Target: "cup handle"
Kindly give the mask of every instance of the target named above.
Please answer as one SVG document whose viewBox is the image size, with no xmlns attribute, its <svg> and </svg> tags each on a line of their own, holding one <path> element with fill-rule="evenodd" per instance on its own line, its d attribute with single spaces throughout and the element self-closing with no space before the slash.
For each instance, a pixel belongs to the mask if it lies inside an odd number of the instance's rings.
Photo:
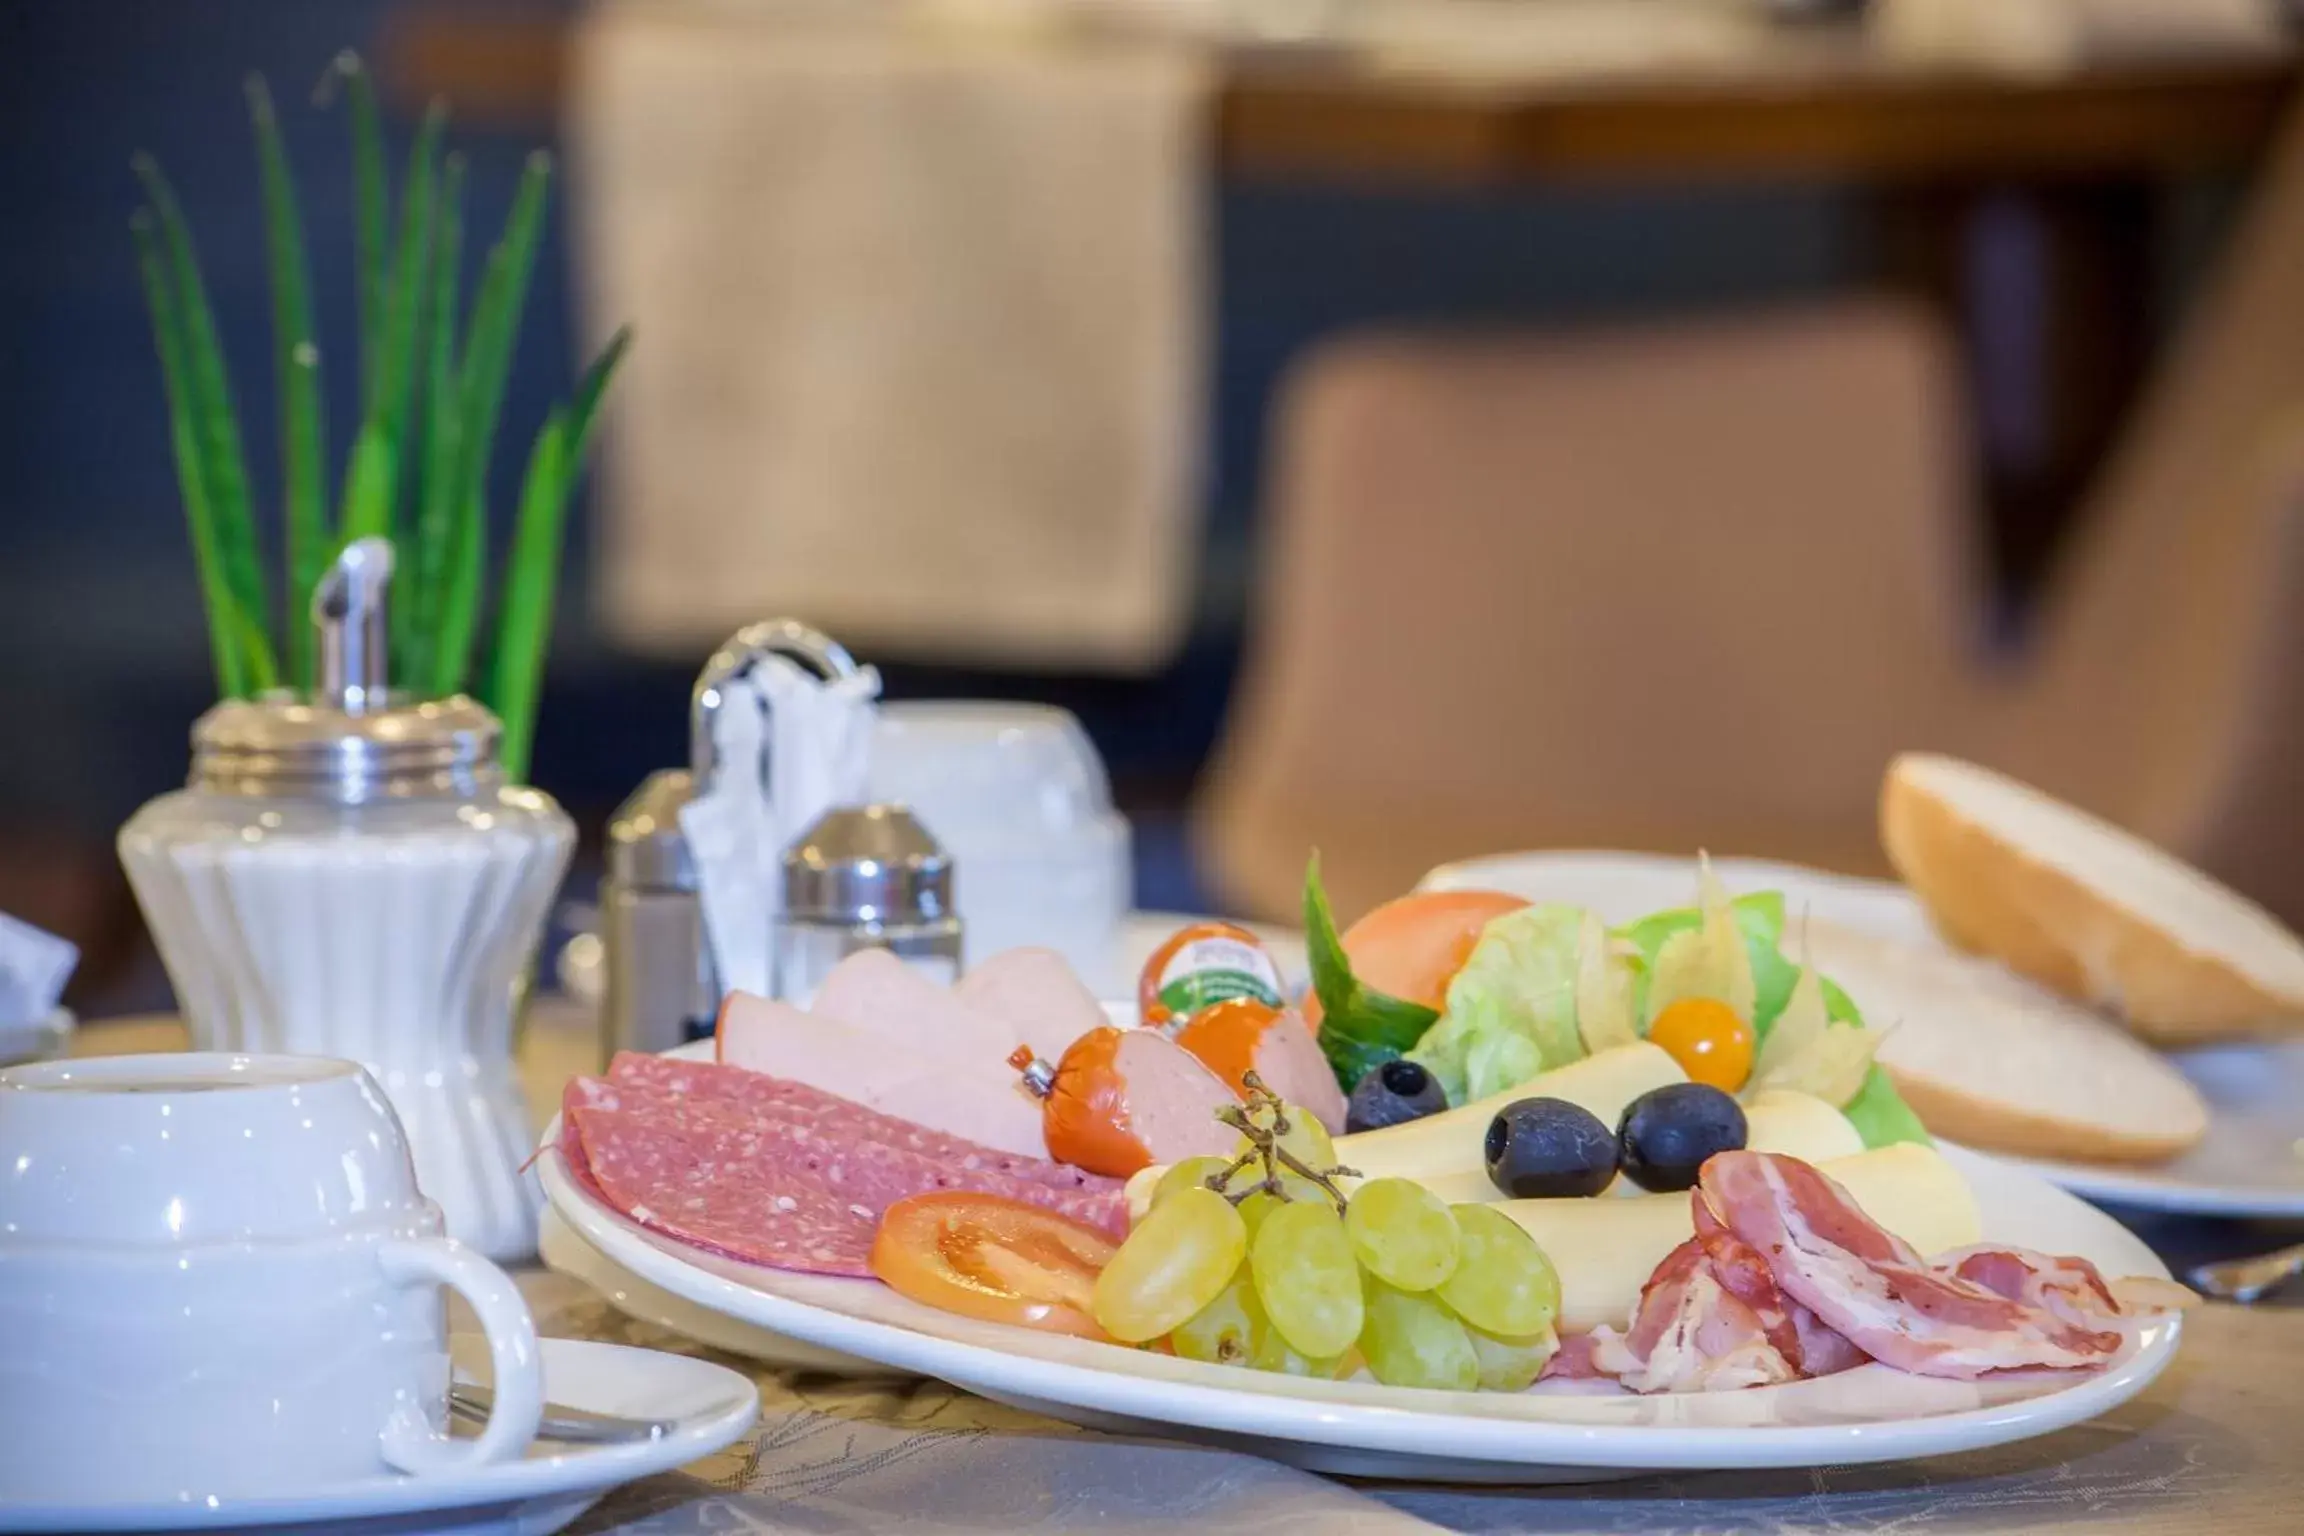
<svg viewBox="0 0 2304 1536">
<path fill-rule="evenodd" d="M 545 1403 L 539 1346 L 533 1320 L 513 1281 L 497 1265 L 449 1238 L 394 1240 L 381 1245 L 380 1258 L 386 1276 L 397 1285 L 436 1284 L 448 1286 L 463 1297 L 480 1319 L 492 1360 L 494 1403 L 481 1436 L 469 1443 L 457 1443 L 436 1432 L 420 1415 L 409 1415 L 386 1428 L 381 1449 L 387 1462 L 402 1471 L 421 1475 L 519 1458 L 536 1436 Z"/>
</svg>

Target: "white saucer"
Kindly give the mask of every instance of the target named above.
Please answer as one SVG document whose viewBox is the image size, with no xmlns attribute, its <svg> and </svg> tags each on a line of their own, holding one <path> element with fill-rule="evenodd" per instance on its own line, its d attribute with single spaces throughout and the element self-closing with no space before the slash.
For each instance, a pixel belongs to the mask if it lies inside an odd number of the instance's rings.
<svg viewBox="0 0 2304 1536">
<path fill-rule="evenodd" d="M 548 1339 L 541 1342 L 547 1397 L 554 1404 L 619 1415 L 674 1420 L 677 1428 L 657 1441 L 584 1448 L 540 1441 L 524 1459 L 429 1477 L 381 1476 L 310 1493 L 240 1498 L 194 1506 L 173 1502 L 0 1503 L 0 1531 L 69 1532 L 322 1526 L 356 1531 L 366 1523 L 459 1536 L 542 1536 L 567 1526 L 622 1483 L 664 1472 L 724 1449 L 750 1429 L 758 1413 L 757 1390 L 746 1378 L 721 1366 L 683 1356 L 603 1343 Z"/>
<path fill-rule="evenodd" d="M 2169 1055 L 2169 1060 L 2193 1082 L 2211 1107 L 2210 1129 L 2199 1145 L 2181 1157 L 2153 1169 L 2001 1157 L 2087 1199 L 2168 1213 L 2304 1219 L 2304 1042 L 2232 1045 Z M 1486 888 L 1587 907 L 1612 924 L 1692 902 L 1693 860 L 1647 854 L 1578 851 L 1496 855 L 1439 867 L 1422 880 L 1426 888 Z M 1732 892 L 1783 891 L 1789 914 L 1807 913 L 1846 928 L 1929 949 L 1943 949 L 1917 899 L 1900 885 L 1755 860 L 1720 859 L 1713 864 Z"/>
</svg>

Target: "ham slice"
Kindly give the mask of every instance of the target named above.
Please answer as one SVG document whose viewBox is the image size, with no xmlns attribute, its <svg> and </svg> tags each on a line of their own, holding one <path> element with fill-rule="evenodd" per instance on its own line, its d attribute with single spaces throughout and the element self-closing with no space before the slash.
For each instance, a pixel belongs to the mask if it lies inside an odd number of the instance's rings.
<svg viewBox="0 0 2304 1536">
<path fill-rule="evenodd" d="M 786 1004 L 738 992 L 725 999 L 716 1030 L 716 1055 L 721 1063 L 808 1086 L 892 1116 L 1007 1152 L 1038 1159 L 1047 1154 L 1039 1104 L 1018 1085 L 1014 1071 L 998 1056 L 972 1056 L 910 1044 Z"/>
<path fill-rule="evenodd" d="M 965 973 L 953 989 L 962 1003 L 999 1021 L 1019 1043 L 1030 1046 L 1036 1056 L 1055 1062 L 1079 1036 L 1110 1022 L 1098 1000 L 1058 952 L 1042 947 L 1019 947 L 997 953 Z"/>
<path fill-rule="evenodd" d="M 808 1007 L 810 1015 L 849 1025 L 912 1051 L 965 1060 L 984 1060 L 998 1066 L 1018 1042 L 1015 1033 L 1004 1021 L 972 1005 L 956 988 L 939 983 L 884 949 L 865 949 L 847 956 L 830 971 Z"/>
<path fill-rule="evenodd" d="M 1844 1190 L 1812 1166 L 1789 1157 L 1747 1151 L 1718 1154 L 1704 1165 L 1695 1197 L 1703 1216 L 1760 1254 L 1781 1290 L 1870 1357 L 1915 1374 L 1962 1378 L 2027 1367 L 2071 1368 L 2097 1365 L 2120 1347 L 2121 1335 L 2000 1292 L 1948 1269 L 1933 1268 L 1910 1247 L 1866 1217 Z"/>
</svg>

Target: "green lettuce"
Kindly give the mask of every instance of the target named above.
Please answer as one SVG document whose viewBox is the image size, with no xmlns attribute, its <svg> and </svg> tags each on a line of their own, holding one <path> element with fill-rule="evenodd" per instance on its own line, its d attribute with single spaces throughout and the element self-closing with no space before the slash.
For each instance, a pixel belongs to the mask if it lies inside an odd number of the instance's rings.
<svg viewBox="0 0 2304 1536">
<path fill-rule="evenodd" d="M 1455 1106 L 1512 1088 L 1543 1071 L 1580 1059 L 1585 1053 L 1578 1030 L 1575 991 L 1583 908 L 1554 903 L 1521 908 L 1492 919 L 1483 929 L 1463 968 L 1450 983 L 1440 1017 L 1408 1057 L 1432 1073 Z"/>
<path fill-rule="evenodd" d="M 1783 952 L 1782 941 L 1786 924 L 1784 898 L 1781 892 L 1760 892 L 1737 897 L 1731 902 L 1750 957 L 1755 981 L 1754 1030 L 1761 1042 L 1784 1009 L 1799 975 L 1799 965 Z M 1916 1114 L 1906 1105 L 1887 1072 L 1875 1063 L 1854 1099 L 1842 1108 L 1868 1149 L 1908 1142 L 1933 1144 Z M 1674 934 L 1695 929 L 1702 921 L 1698 909 L 1691 907 L 1652 915 L 1620 930 L 1619 936 L 1631 943 L 1642 957 L 1634 978 L 1635 1010 L 1644 1017 L 1647 969 L 1664 943 Z M 1862 1013 L 1844 990 L 1828 978 L 1820 977 L 1828 1016 L 1835 1021 L 1862 1025 Z"/>
</svg>

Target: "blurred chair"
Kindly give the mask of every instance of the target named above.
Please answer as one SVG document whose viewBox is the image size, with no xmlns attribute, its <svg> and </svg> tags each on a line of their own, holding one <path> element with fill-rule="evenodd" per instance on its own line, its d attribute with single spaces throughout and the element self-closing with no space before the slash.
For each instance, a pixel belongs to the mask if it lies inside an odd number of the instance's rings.
<svg viewBox="0 0 2304 1536">
<path fill-rule="evenodd" d="M 1284 399 L 1251 649 L 1197 817 L 1212 883 L 1244 911 L 1292 914 L 1308 849 L 1319 846 L 1340 916 L 1404 889 L 1435 861 L 1518 847 L 1619 847 L 1771 856 L 1857 872 L 1880 872 L 1874 808 L 1881 769 L 1897 749 L 1929 746 L 2003 766 L 2206 863 L 2295 918 L 2304 905 L 2304 539 L 2294 493 L 2303 467 L 2304 253 L 2304 125 L 2291 123 L 2228 257 L 2113 461 L 2023 655 L 1991 655 L 1960 390 L 1947 340 L 1925 314 L 1879 301 L 1652 330 L 1516 339 L 1383 336 L 1344 342 L 1308 363 Z"/>
</svg>

